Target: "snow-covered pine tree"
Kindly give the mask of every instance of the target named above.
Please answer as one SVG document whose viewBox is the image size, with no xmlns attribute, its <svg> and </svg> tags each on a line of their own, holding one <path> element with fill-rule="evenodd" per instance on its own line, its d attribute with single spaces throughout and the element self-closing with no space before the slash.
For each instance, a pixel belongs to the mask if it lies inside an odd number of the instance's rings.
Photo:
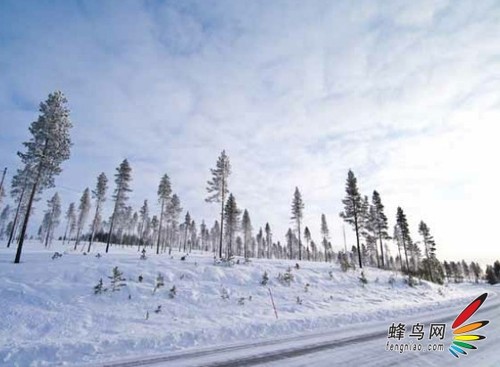
<svg viewBox="0 0 500 367">
<path fill-rule="evenodd" d="M 269 260 L 271 257 L 271 253 L 272 241 L 272 232 L 269 223 L 266 223 L 265 228 L 265 238 L 266 248 L 267 254 L 266 256 Z"/>
<path fill-rule="evenodd" d="M 384 206 L 381 200 L 380 194 L 375 190 L 372 195 L 372 205 L 375 209 L 374 210 L 374 225 L 378 240 L 379 240 L 381 255 L 381 264 L 383 269 L 385 266 L 385 260 L 384 251 L 383 240 L 387 240 L 391 238 L 388 234 L 388 220 L 384 212 Z"/>
<path fill-rule="evenodd" d="M 74 247 L 75 251 L 80 241 L 81 233 L 86 222 L 90 211 L 91 204 L 90 191 L 88 187 L 84 191 L 80 200 L 77 224 L 77 232 Z"/>
<path fill-rule="evenodd" d="M 306 242 L 306 247 L 307 259 L 309 262 L 310 258 L 310 245 L 309 247 L 311 240 L 311 234 L 309 228 L 306 226 L 304 230 L 304 238 Z"/>
<path fill-rule="evenodd" d="M 325 255 L 325 262 L 326 262 L 330 259 L 331 261 L 331 257 L 330 250 L 328 244 L 329 242 L 330 234 L 325 214 L 321 214 L 321 225 L 320 227 L 322 239 L 322 244 L 324 249 Z"/>
<path fill-rule="evenodd" d="M 91 225 L 91 233 L 88 247 L 87 252 L 90 252 L 92 244 L 97 227 L 101 209 L 102 204 L 106 201 L 106 194 L 108 186 L 107 187 L 108 179 L 103 171 L 98 177 L 96 187 L 92 192 L 92 196 L 95 200 L 95 211 L 94 218 Z"/>
<path fill-rule="evenodd" d="M 0 215 L 0 239 L 3 239 L 5 235 L 6 231 L 7 222 L 11 211 L 10 205 L 6 205 L 3 209 Z"/>
<path fill-rule="evenodd" d="M 113 199 L 115 203 L 113 212 L 111 218 L 109 231 L 107 241 L 106 249 L 106 253 L 108 253 L 110 243 L 112 238 L 113 232 L 113 228 L 118 214 L 125 209 L 125 205 L 128 199 L 127 193 L 132 191 L 130 188 L 130 183 L 132 179 L 131 174 L 131 168 L 129 163 L 126 158 L 120 165 L 117 169 L 117 173 L 115 175 L 115 181 L 116 187 L 114 192 Z"/>
<path fill-rule="evenodd" d="M 289 249 L 290 259 L 293 259 L 293 246 L 294 238 L 292 230 L 289 228 L 286 234 L 287 246 Z"/>
<path fill-rule="evenodd" d="M 291 219 L 295 221 L 296 225 L 296 229 L 298 236 L 298 252 L 299 260 L 302 260 L 302 256 L 301 247 L 302 247 L 301 240 L 301 224 L 303 216 L 304 205 L 301 194 L 297 186 L 294 192 L 291 211 L 292 213 Z"/>
<path fill-rule="evenodd" d="M 66 239 L 67 239 L 71 238 L 73 231 L 76 227 L 76 213 L 75 204 L 73 201 L 68 207 L 68 208 L 66 212 L 65 217 L 67 221 L 65 230 L 63 238 L 63 246 L 65 243 Z M 69 229 L 69 234 L 68 232 Z"/>
<path fill-rule="evenodd" d="M 362 261 L 360 243 L 359 239 L 362 222 L 361 224 L 362 199 L 357 184 L 357 180 L 353 172 L 349 169 L 346 184 L 346 196 L 342 201 L 344 205 L 344 211 L 340 213 L 340 217 L 343 218 L 346 223 L 350 224 L 354 228 L 356 236 L 357 251 L 358 255 L 359 265 L 362 269 Z"/>
<path fill-rule="evenodd" d="M 71 142 L 69 132 L 72 126 L 69 115 L 69 110 L 66 106 L 67 100 L 61 91 L 57 91 L 48 95 L 48 99 L 40 104 L 40 114 L 37 120 L 32 123 L 29 130 L 32 136 L 29 141 L 23 143 L 26 148 L 26 153 L 18 152 L 26 171 L 29 175 L 29 198 L 21 231 L 15 259 L 14 263 L 19 263 L 21 259 L 22 249 L 28 225 L 33 202 L 36 194 L 41 193 L 44 189 L 54 187 L 54 177 L 62 172 L 61 164 L 70 157 L 70 152 Z"/>
<path fill-rule="evenodd" d="M 116 291 L 120 291 L 121 287 L 123 287 L 126 285 L 125 282 L 126 279 L 122 277 L 123 273 L 117 268 L 119 267 L 114 267 L 112 271 L 112 275 L 107 277 L 110 279 L 111 290 L 114 292 Z"/>
<path fill-rule="evenodd" d="M 184 235 L 183 248 L 183 252 L 186 252 L 186 250 L 188 239 L 188 234 L 189 228 L 191 224 L 191 217 L 189 211 L 187 211 L 185 217 L 185 219 L 183 225 Z"/>
<path fill-rule="evenodd" d="M 160 181 L 157 193 L 160 206 L 159 233 L 158 235 L 156 252 L 158 255 L 160 251 L 160 244 L 162 236 L 162 228 L 166 206 L 170 199 L 172 192 L 170 180 L 168 175 L 164 174 Z"/>
<path fill-rule="evenodd" d="M 179 224 L 179 218 L 182 211 L 180 200 L 177 194 L 173 194 L 171 198 L 167 204 L 167 217 L 169 221 L 170 225 L 170 229 L 169 234 L 170 235 L 169 242 L 169 254 L 171 253 L 172 245 L 177 239 L 179 236 L 178 228 Z"/>
<path fill-rule="evenodd" d="M 149 218 L 149 212 L 148 201 L 144 200 L 143 204 L 139 212 L 139 218 L 138 231 L 139 239 L 138 252 L 140 251 L 140 247 L 145 245 L 144 244 L 144 240 L 146 237 L 145 235 L 147 227 L 146 225 Z"/>
<path fill-rule="evenodd" d="M 248 249 L 252 235 L 252 226 L 250 217 L 249 213 L 247 209 L 245 209 L 243 213 L 242 220 L 243 242 L 243 254 L 245 259 L 248 259 L 249 257 Z"/>
<path fill-rule="evenodd" d="M 26 211 L 27 204 L 28 198 L 27 194 L 28 194 L 30 183 L 30 178 L 34 177 L 30 172 L 30 167 L 25 167 L 22 169 L 18 169 L 16 174 L 13 176 L 11 184 L 11 196 L 17 204 L 15 214 L 8 231 L 9 235 L 7 246 L 8 249 L 15 236 L 15 233 L 19 226 L 19 221 L 23 216 Z M 37 200 L 36 198 L 33 200 Z"/>
<path fill-rule="evenodd" d="M 229 191 L 228 188 L 228 178 L 231 172 L 231 167 L 228 156 L 226 155 L 225 150 L 223 150 L 217 161 L 215 169 L 211 169 L 212 179 L 207 182 L 207 191 L 209 195 L 206 199 L 207 202 L 213 202 L 220 203 L 221 207 L 220 237 L 219 246 L 219 258 L 222 258 L 223 232 L 225 198 Z"/>
<path fill-rule="evenodd" d="M 238 208 L 234 195 L 231 193 L 228 198 L 225 208 L 225 212 L 224 217 L 226 226 L 227 246 L 227 252 L 226 257 L 229 261 L 233 256 L 233 248 L 234 238 L 236 233 L 239 229 L 240 221 L 240 216 L 241 212 Z"/>
<path fill-rule="evenodd" d="M 399 232 L 399 239 L 404 250 L 406 265 L 407 272 L 409 273 L 410 271 L 408 256 L 408 248 L 411 246 L 412 242 L 411 238 L 408 224 L 406 216 L 403 211 L 401 207 L 397 207 L 397 214 L 396 219 L 397 225 Z"/>
<path fill-rule="evenodd" d="M 419 234 L 422 236 L 424 245 L 425 257 L 423 261 L 424 268 L 427 274 L 423 277 L 433 282 L 442 283 L 443 281 L 443 271 L 440 263 L 436 257 L 436 244 L 434 239 L 430 232 L 429 228 L 425 222 L 421 221 L 419 225 Z"/>
<path fill-rule="evenodd" d="M 47 201 L 48 208 L 46 212 L 47 220 L 47 225 L 45 237 L 45 247 L 49 246 L 53 236 L 54 231 L 60 223 L 61 209 L 61 203 L 60 198 L 57 192 L 51 197 L 51 199 Z"/>
</svg>

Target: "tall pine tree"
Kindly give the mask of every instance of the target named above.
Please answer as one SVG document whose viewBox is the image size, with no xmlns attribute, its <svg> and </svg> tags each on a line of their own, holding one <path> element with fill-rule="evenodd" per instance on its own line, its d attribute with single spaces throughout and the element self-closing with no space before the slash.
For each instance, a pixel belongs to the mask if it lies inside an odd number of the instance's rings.
<svg viewBox="0 0 500 367">
<path fill-rule="evenodd" d="M 411 240 L 409 228 L 406 216 L 400 206 L 397 209 L 397 216 L 396 220 L 398 228 L 400 232 L 400 238 L 404 252 L 406 264 L 406 268 L 408 273 L 410 272 L 408 257 L 408 248 L 410 248 L 412 244 L 412 240 Z"/>
<path fill-rule="evenodd" d="M 66 106 L 67 100 L 61 91 L 57 91 L 48 95 L 48 99 L 40 104 L 40 114 L 37 120 L 32 123 L 29 129 L 32 136 L 29 141 L 23 143 L 26 148 L 26 152 L 17 152 L 20 158 L 25 167 L 26 171 L 30 173 L 30 192 L 15 258 L 14 262 L 19 263 L 21 259 L 22 249 L 28 225 L 33 202 L 36 194 L 41 192 L 47 188 L 54 187 L 54 177 L 62 172 L 61 164 L 70 157 L 70 152 L 71 142 L 69 132 L 72 126 L 69 115 L 69 110 Z"/>
<path fill-rule="evenodd" d="M 98 219 L 100 215 L 102 205 L 106 199 L 106 194 L 108 186 L 107 187 L 108 179 L 103 171 L 98 177 L 96 187 L 92 192 L 92 196 L 95 200 L 96 204 L 95 205 L 95 212 L 94 217 L 92 221 L 91 228 L 91 232 L 87 252 L 90 252 L 92 243 L 93 241 L 98 222 Z"/>
<path fill-rule="evenodd" d="M 297 186 L 294 192 L 292 203 L 292 209 L 291 207 L 292 214 L 291 219 L 295 221 L 296 225 L 296 228 L 298 236 L 298 250 L 299 260 L 302 260 L 301 245 L 301 224 L 303 217 L 304 204 L 302 198 L 301 194 Z"/>
<path fill-rule="evenodd" d="M 222 258 L 223 227 L 224 221 L 224 212 L 225 198 L 228 193 L 228 178 L 231 172 L 231 166 L 229 160 L 229 158 L 224 151 L 224 149 L 218 159 L 215 169 L 211 169 L 212 179 L 207 182 L 207 191 L 209 195 L 206 199 L 207 202 L 213 202 L 220 203 L 221 207 L 221 223 L 219 249 L 219 258 Z"/>
<path fill-rule="evenodd" d="M 130 189 L 131 175 L 131 168 L 127 159 L 125 159 L 120 165 L 117 169 L 117 173 L 115 175 L 115 182 L 116 186 L 113 197 L 115 203 L 113 212 L 111 218 L 106 248 L 106 253 L 108 253 L 110 243 L 112 239 L 113 231 L 116 218 L 125 208 L 125 205 L 128 199 L 127 193 L 133 191 Z"/>
<path fill-rule="evenodd" d="M 74 249 L 75 251 L 80 241 L 80 239 L 83 228 L 85 225 L 87 220 L 91 205 L 90 192 L 89 188 L 86 188 L 83 193 L 82 198 L 81 196 L 79 207 L 79 211 L 77 225 L 77 233 L 75 241 Z"/>
<path fill-rule="evenodd" d="M 385 268 L 385 259 L 383 241 L 390 239 L 388 232 L 388 220 L 384 212 L 384 206 L 382 203 L 379 193 L 375 190 L 372 195 L 372 205 L 374 208 L 374 226 L 377 236 L 379 240 L 380 247 L 381 259 L 382 268 Z"/>
<path fill-rule="evenodd" d="M 248 259 L 249 256 L 248 251 L 248 247 L 250 243 L 250 241 L 252 237 L 252 226 L 250 217 L 248 211 L 245 209 L 243 213 L 242 221 L 243 241 L 243 249 L 244 259 Z"/>
<path fill-rule="evenodd" d="M 239 228 L 240 222 L 240 215 L 241 213 L 237 206 L 236 200 L 231 192 L 228 198 L 225 208 L 225 218 L 227 242 L 227 259 L 230 259 L 233 255 L 233 248 L 234 239 L 235 235 Z"/>
<path fill-rule="evenodd" d="M 164 219 L 164 215 L 166 208 L 167 203 L 169 202 L 172 191 L 171 187 L 170 180 L 167 174 L 165 174 L 161 179 L 158 189 L 157 193 L 160 206 L 159 234 L 158 236 L 156 253 L 159 254 L 162 231 L 162 227 Z"/>
<path fill-rule="evenodd" d="M 362 269 L 362 258 L 359 238 L 362 225 L 362 199 L 357 186 L 357 180 L 353 172 L 349 169 L 346 184 L 346 196 L 342 201 L 344 205 L 344 211 L 340 213 L 340 217 L 344 219 L 345 222 L 353 226 L 356 236 L 359 265 Z"/>
<path fill-rule="evenodd" d="M 51 199 L 47 201 L 48 207 L 46 212 L 47 220 L 47 224 L 45 240 L 45 247 L 48 247 L 52 239 L 54 231 L 59 224 L 61 212 L 61 201 L 57 192 Z"/>
</svg>

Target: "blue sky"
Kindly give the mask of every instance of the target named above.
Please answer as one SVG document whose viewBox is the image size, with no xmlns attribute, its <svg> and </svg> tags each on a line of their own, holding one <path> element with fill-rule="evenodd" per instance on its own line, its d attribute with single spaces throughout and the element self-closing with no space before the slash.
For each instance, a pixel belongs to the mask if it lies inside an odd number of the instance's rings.
<svg viewBox="0 0 500 367">
<path fill-rule="evenodd" d="M 497 223 L 499 175 L 498 171 L 500 104 L 500 4 L 495 1 L 356 1 L 352 2 L 316 1 L 0 1 L 0 164 L 13 172 L 20 162 L 16 154 L 28 137 L 28 126 L 37 116 L 37 106 L 52 90 L 61 89 L 68 98 L 74 124 L 72 157 L 56 181 L 65 206 L 78 199 L 85 186 L 93 187 L 101 170 L 110 177 L 123 158 L 128 158 L 133 168 L 132 203 L 137 207 L 146 198 L 153 203 L 161 174 L 168 173 L 185 209 L 192 213 L 199 224 L 202 218 L 211 223 L 217 215 L 217 207 L 204 202 L 206 181 L 220 151 L 226 148 L 233 165 L 230 187 L 240 206 L 249 210 L 255 228 L 270 222 L 276 239 L 282 239 L 290 223 L 290 204 L 295 185 L 301 189 L 305 203 L 305 222 L 318 240 L 320 215 L 325 213 L 332 229 L 335 249 L 343 247 L 340 213 L 347 169 L 352 168 L 365 195 L 377 188 L 386 206 L 390 224 L 394 225 L 396 206 L 402 206 L 409 218 L 413 237 L 418 240 L 417 225 L 421 218 L 428 223 L 438 243 L 439 257 L 477 259 L 500 258 L 500 246 L 493 231 Z M 35 223 L 45 206 L 38 202 Z M 354 240 L 350 229 L 346 227 L 349 244 Z"/>
</svg>

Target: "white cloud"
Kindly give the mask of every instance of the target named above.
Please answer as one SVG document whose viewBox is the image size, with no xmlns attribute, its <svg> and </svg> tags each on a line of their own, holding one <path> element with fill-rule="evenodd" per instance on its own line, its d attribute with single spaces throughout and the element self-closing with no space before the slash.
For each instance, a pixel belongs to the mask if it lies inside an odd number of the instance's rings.
<svg viewBox="0 0 500 367">
<path fill-rule="evenodd" d="M 379 190 L 393 224 L 396 207 L 402 205 L 411 221 L 413 236 L 418 238 L 416 226 L 420 218 L 428 222 L 438 242 L 441 256 L 451 258 L 500 257 L 500 249 L 494 248 L 487 228 L 492 228 L 498 199 L 488 196 L 499 183 L 494 157 L 498 156 L 499 79 L 499 9 L 494 2 L 384 2 L 334 3 L 330 1 L 262 2 L 217 1 L 213 2 L 151 3 L 144 7 L 134 2 L 97 4 L 75 7 L 67 4 L 64 9 L 38 7 L 9 9 L 19 22 L 0 26 L 2 33 L 8 27 L 18 31 L 18 37 L 6 42 L 0 61 L 7 72 L 0 75 L 0 94 L 8 101 L 15 92 L 34 106 L 50 91 L 59 87 L 67 93 L 75 120 L 73 157 L 57 183 L 80 190 L 95 183 L 95 175 L 104 170 L 110 177 L 121 160 L 128 156 L 134 169 L 133 200 L 137 208 L 145 197 L 154 203 L 157 183 L 164 172 L 169 174 L 185 208 L 199 221 L 216 219 L 218 209 L 203 202 L 206 179 L 221 149 L 228 150 L 233 164 L 232 189 L 240 205 L 249 209 L 255 227 L 271 222 L 276 239 L 282 238 L 289 225 L 290 203 L 295 185 L 301 189 L 306 203 L 306 223 L 318 237 L 320 214 L 325 212 L 333 228 L 335 247 L 343 247 L 339 214 L 347 169 L 354 169 L 364 194 Z M 14 155 L 36 110 L 29 119 L 15 102 L 1 102 L 8 118 L 0 123 L 9 143 L 1 145 L 0 151 L 11 167 L 18 163 Z M 78 193 L 64 192 L 66 201 L 78 199 Z M 55 14 L 56 26 L 48 21 L 46 14 Z M 350 229 L 345 228 L 351 244 L 353 239 Z"/>
</svg>

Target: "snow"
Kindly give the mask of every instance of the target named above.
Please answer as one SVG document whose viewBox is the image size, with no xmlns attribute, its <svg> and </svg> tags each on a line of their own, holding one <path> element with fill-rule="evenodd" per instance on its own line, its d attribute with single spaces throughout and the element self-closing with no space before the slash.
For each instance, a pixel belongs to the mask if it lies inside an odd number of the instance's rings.
<svg viewBox="0 0 500 367">
<path fill-rule="evenodd" d="M 23 366 L 73 365 L 177 351 L 193 347 L 202 347 L 267 338 L 275 338 L 380 322 L 384 320 L 394 321 L 395 316 L 438 310 L 461 302 L 465 303 L 480 292 L 477 286 L 440 286 L 424 282 L 413 289 L 405 285 L 401 276 L 392 272 L 369 268 L 364 270 L 369 282 L 364 288 L 359 281 L 359 271 L 342 272 L 337 264 L 318 263 L 301 261 L 299 270 L 295 268 L 296 261 L 255 259 L 249 264 L 236 264 L 232 267 L 214 265 L 212 254 L 198 252 L 190 254 L 185 261 L 179 260 L 183 254 L 174 251 L 171 257 L 166 254 L 157 255 L 149 248 L 146 260 L 141 260 L 136 248 L 110 247 L 110 254 L 104 254 L 104 244 L 95 245 L 92 253 L 85 256 L 80 250 L 72 251 L 73 244 L 64 246 L 57 242 L 48 251 L 37 242 L 27 241 L 20 264 L 12 264 L 15 249 L 1 246 L 0 257 L 0 365 Z M 93 288 L 101 277 L 107 287 L 114 266 L 119 268 L 126 280 L 126 286 L 119 291 L 94 295 Z M 289 286 L 280 283 L 276 277 L 289 269 L 295 278 Z M 165 286 L 153 292 L 159 272 L 163 275 Z M 276 320 L 269 295 L 269 285 L 279 314 Z M 264 271 L 269 275 L 268 287 L 260 285 Z M 60 259 L 50 259 L 55 250 L 64 254 Z M 169 290 L 175 285 L 177 292 L 174 298 L 169 297 Z M 230 298 L 225 300 L 221 297 L 223 287 Z M 393 287 L 387 281 L 394 276 L 396 281 Z M 161 313 L 154 312 L 161 304 Z M 297 304 L 297 296 L 303 301 Z M 103 257 L 96 257 L 98 251 Z"/>
</svg>

